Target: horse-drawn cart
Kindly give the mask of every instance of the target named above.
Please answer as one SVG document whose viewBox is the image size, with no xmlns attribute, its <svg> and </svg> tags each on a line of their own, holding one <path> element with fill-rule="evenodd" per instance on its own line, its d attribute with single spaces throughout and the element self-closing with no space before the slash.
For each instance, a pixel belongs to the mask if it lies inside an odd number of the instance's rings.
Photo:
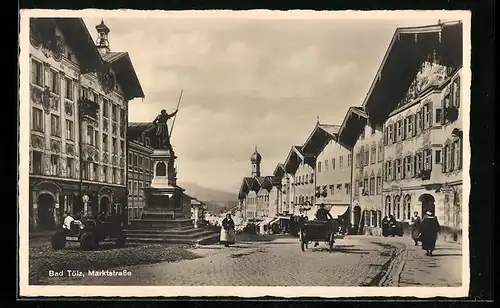
<svg viewBox="0 0 500 308">
<path fill-rule="evenodd" d="M 317 242 L 324 241 L 328 246 L 331 253 L 333 250 L 333 246 L 335 242 L 335 234 L 338 228 L 336 220 L 313 220 L 303 222 L 299 227 L 299 239 L 302 251 L 308 248 L 308 244 L 311 242 Z"/>
</svg>

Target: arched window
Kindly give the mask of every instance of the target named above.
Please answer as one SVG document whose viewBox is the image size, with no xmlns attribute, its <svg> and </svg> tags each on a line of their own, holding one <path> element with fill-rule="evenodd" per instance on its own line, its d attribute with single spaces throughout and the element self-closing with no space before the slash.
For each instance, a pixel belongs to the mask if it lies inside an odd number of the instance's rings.
<svg viewBox="0 0 500 308">
<path fill-rule="evenodd" d="M 400 196 L 398 195 L 394 197 L 394 215 L 397 220 L 401 219 L 401 215 L 400 200 Z"/>
<path fill-rule="evenodd" d="M 165 176 L 166 174 L 166 166 L 164 162 L 158 162 L 156 166 L 156 176 Z"/>
<path fill-rule="evenodd" d="M 391 196 L 387 196 L 386 198 L 385 207 L 385 216 L 387 216 L 391 214 Z"/>
<path fill-rule="evenodd" d="M 410 195 L 406 195 L 404 199 L 404 204 L 406 219 L 409 220 L 411 219 L 411 197 Z"/>
</svg>

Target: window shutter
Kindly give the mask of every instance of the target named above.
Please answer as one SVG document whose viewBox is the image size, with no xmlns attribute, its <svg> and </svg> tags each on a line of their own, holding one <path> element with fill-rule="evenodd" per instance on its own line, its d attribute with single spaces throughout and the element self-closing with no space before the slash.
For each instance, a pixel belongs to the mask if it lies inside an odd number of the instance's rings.
<svg viewBox="0 0 500 308">
<path fill-rule="evenodd" d="M 392 180 L 395 180 L 396 178 L 396 160 L 392 162 Z"/>
<path fill-rule="evenodd" d="M 433 125 L 433 117 L 434 111 L 433 104 L 434 103 L 430 102 L 428 104 L 429 120 L 428 127 L 432 127 Z"/>
<path fill-rule="evenodd" d="M 460 77 L 459 75 L 456 79 L 455 88 L 456 88 L 455 97 L 455 105 L 458 109 L 460 106 Z"/>
<path fill-rule="evenodd" d="M 445 99 L 444 97 L 441 101 L 441 117 L 440 121 L 441 125 L 444 125 L 445 123 L 445 113 L 446 115 L 445 106 Z"/>
<path fill-rule="evenodd" d="M 36 66 L 34 61 L 32 59 L 31 64 L 31 81 L 34 85 L 36 82 Z"/>
<path fill-rule="evenodd" d="M 401 121 L 403 126 L 402 129 L 402 131 L 401 140 L 405 140 L 406 138 L 407 122 L 407 118 L 406 118 Z"/>
<path fill-rule="evenodd" d="M 392 143 L 396 143 L 396 139 L 397 127 L 397 122 L 391 125 L 392 127 Z"/>
<path fill-rule="evenodd" d="M 388 144 L 388 127 L 385 127 L 384 132 L 384 139 L 383 141 L 385 146 L 389 145 Z"/>
<path fill-rule="evenodd" d="M 461 169 L 462 167 L 462 162 L 463 144 L 462 139 L 461 137 L 458 143 L 459 148 L 457 152 L 457 169 Z"/>
<path fill-rule="evenodd" d="M 414 177 L 415 176 L 414 169 L 415 169 L 414 166 L 414 156 L 411 156 L 407 159 L 409 159 L 410 169 L 410 177 Z"/>
<path fill-rule="evenodd" d="M 456 143 L 452 142 L 449 147 L 449 151 L 450 153 L 449 157 L 450 157 L 449 167 L 448 169 L 450 172 L 454 170 L 455 168 L 454 153 L 455 155 L 455 144 Z"/>
<path fill-rule="evenodd" d="M 442 171 L 444 174 L 447 170 L 447 157 L 448 145 L 446 145 L 443 147 L 443 151 L 441 161 L 442 167 Z"/>
<path fill-rule="evenodd" d="M 407 158 L 406 157 L 402 159 L 402 169 L 401 178 L 404 179 L 406 174 L 406 162 Z"/>
<path fill-rule="evenodd" d="M 415 136 L 416 134 L 416 114 L 412 114 L 411 116 L 410 114 L 410 120 L 412 123 L 412 127 L 411 136 Z"/>
</svg>

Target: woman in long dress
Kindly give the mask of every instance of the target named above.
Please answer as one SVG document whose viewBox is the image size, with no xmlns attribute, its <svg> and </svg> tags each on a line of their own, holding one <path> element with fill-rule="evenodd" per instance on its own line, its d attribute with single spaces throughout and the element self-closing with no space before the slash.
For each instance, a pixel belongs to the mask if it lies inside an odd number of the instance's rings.
<svg viewBox="0 0 500 308">
<path fill-rule="evenodd" d="M 420 236 L 420 225 L 422 221 L 420 217 L 419 216 L 417 211 L 415 211 L 414 214 L 414 216 L 412 217 L 410 222 L 411 226 L 411 236 L 415 243 L 415 246 L 418 246 L 418 244 Z"/>
<path fill-rule="evenodd" d="M 230 213 L 228 213 L 222 222 L 222 226 L 220 236 L 220 241 L 225 247 L 229 247 L 230 244 L 234 244 L 235 242 L 235 224 L 232 218 Z"/>
<path fill-rule="evenodd" d="M 436 217 L 432 213 L 428 211 L 425 216 L 420 225 L 420 233 L 421 235 L 420 240 L 422 243 L 422 249 L 426 251 L 426 255 L 431 256 L 435 247 L 436 242 L 438 233 L 440 229 L 440 225 Z"/>
</svg>

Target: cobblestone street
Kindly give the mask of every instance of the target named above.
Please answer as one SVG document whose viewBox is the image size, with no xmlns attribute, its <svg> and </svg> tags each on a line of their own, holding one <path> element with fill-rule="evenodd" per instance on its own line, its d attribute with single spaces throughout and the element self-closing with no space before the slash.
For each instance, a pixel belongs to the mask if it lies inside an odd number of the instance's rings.
<svg viewBox="0 0 500 308">
<path fill-rule="evenodd" d="M 219 245 L 201 246 L 191 250 L 202 258 L 170 263 L 166 262 L 154 264 L 118 268 L 114 270 L 127 270 L 131 272 L 130 277 L 104 277 L 58 278 L 50 278 L 44 283 L 51 284 L 119 285 L 176 285 L 205 286 L 369 286 L 392 286 L 403 285 L 421 285 L 429 281 L 430 266 L 437 267 L 435 259 L 424 260 L 421 251 L 411 246 L 406 238 L 389 238 L 362 236 L 355 236 L 337 240 L 334 252 L 329 253 L 324 242 L 315 248 L 310 246 L 305 252 L 300 251 L 298 239 L 287 237 L 279 237 L 274 240 L 243 240 L 228 249 Z M 440 279 L 432 285 L 459 285 L 460 281 L 453 276 L 450 283 L 445 270 L 440 269 Z M 420 273 L 416 262 L 424 262 L 425 267 Z M 406 260 L 409 256 L 415 260 Z M 451 274 L 456 276 L 456 271 Z"/>
</svg>

